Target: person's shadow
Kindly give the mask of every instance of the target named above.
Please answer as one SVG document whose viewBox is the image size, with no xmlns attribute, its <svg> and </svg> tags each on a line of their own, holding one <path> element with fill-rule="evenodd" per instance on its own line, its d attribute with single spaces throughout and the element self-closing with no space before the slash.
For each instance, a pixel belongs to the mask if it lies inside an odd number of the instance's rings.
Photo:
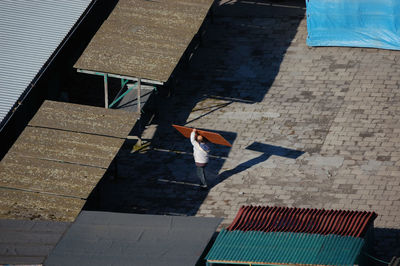
<svg viewBox="0 0 400 266">
<path fill-rule="evenodd" d="M 273 155 L 280 156 L 291 159 L 296 159 L 302 155 L 305 151 L 301 151 L 272 145 L 260 143 L 261 142 L 255 142 L 245 148 L 254 151 L 261 152 L 262 154 L 255 158 L 251 159 L 236 166 L 235 168 L 222 172 L 218 177 L 217 183 L 221 182 L 234 175 L 241 172 L 246 170 L 256 165 L 265 161 Z"/>
</svg>

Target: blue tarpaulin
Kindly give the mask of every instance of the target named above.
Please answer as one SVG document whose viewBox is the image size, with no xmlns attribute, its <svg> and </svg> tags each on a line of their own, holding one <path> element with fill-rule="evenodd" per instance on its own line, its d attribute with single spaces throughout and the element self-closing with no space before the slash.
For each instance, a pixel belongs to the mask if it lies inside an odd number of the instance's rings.
<svg viewBox="0 0 400 266">
<path fill-rule="evenodd" d="M 312 46 L 340 46 L 365 47 L 389 49 L 400 50 L 400 0 L 306 0 L 307 12 L 307 26 L 308 30 L 307 45 Z"/>
</svg>

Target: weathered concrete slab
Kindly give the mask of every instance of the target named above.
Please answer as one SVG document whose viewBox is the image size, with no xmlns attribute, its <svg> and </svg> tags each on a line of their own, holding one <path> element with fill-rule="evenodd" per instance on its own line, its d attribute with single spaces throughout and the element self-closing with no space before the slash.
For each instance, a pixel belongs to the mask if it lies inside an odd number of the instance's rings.
<svg viewBox="0 0 400 266">
<path fill-rule="evenodd" d="M 0 187 L 14 188 L 38 192 L 43 192 L 58 195 L 65 195 L 79 198 L 86 199 L 105 173 L 106 169 L 58 162 L 18 156 L 9 152 L 0 163 Z"/>
<path fill-rule="evenodd" d="M 59 102 L 45 101 L 40 109 L 0 163 L 0 218 L 36 219 L 47 220 L 73 221 L 81 209 L 89 195 L 105 173 L 136 122 L 137 114 L 128 112 Z"/>
<path fill-rule="evenodd" d="M 106 137 L 102 136 L 71 132 L 54 129 L 30 127 L 27 126 L 10 150 L 9 153 L 27 157 L 63 162 L 102 168 L 106 169 L 108 167 L 124 141 L 123 139 Z"/>
<path fill-rule="evenodd" d="M 125 112 L 121 110 L 107 109 L 96 107 L 68 103 L 49 101 L 45 101 L 29 123 L 30 126 L 43 127 L 83 133 L 116 137 L 125 139 L 126 137 L 134 126 L 138 118 L 137 114 L 129 112 Z"/>
<path fill-rule="evenodd" d="M 166 82 L 176 66 L 184 52 L 203 22 L 213 2 L 212 0 L 194 1 L 156 1 L 134 0 L 121 0 L 99 30 L 75 65 L 75 68 L 142 78 Z"/>
<path fill-rule="evenodd" d="M 65 197 L 54 196 L 47 194 L 29 192 L 0 188 L 0 219 L 25 219 L 32 220 L 36 219 L 41 220 L 67 221 L 68 222 L 74 221 L 85 203 L 85 201 L 80 199 Z"/>
</svg>

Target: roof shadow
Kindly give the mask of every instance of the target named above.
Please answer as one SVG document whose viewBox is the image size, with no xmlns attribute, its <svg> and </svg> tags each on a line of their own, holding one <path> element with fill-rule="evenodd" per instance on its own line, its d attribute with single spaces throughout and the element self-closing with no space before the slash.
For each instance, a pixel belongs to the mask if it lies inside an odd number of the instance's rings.
<svg viewBox="0 0 400 266">
<path fill-rule="evenodd" d="M 216 20 L 208 29 L 204 37 L 204 46 L 193 57 L 190 68 L 196 71 L 195 75 L 205 80 L 209 79 L 213 80 L 204 93 L 209 97 L 223 99 L 227 101 L 252 103 L 261 102 L 268 92 L 280 70 L 280 66 L 289 47 L 296 35 L 298 26 L 305 15 L 305 1 L 268 1 L 264 0 L 246 1 L 237 0 L 235 1 L 222 1 L 219 7 L 215 9 Z"/>
<path fill-rule="evenodd" d="M 195 215 L 208 195 L 208 191 L 199 189 L 190 141 L 184 138 L 171 125 L 183 125 L 211 130 L 209 123 L 202 125 L 214 112 L 222 111 L 232 103 L 255 104 L 263 100 L 274 81 L 286 52 L 297 32 L 297 27 L 304 16 L 303 1 L 287 1 L 283 2 L 271 1 L 229 1 L 215 8 L 214 24 L 209 24 L 203 38 L 203 45 L 195 51 L 188 64 L 182 65 L 173 80 L 164 86 L 159 87 L 150 104 L 146 103 L 140 130 L 146 127 L 155 129 L 150 137 L 142 136 L 149 143 L 140 150 L 132 153 L 133 143 L 128 141 L 121 150 L 117 160 L 118 178 L 113 180 L 107 177 L 98 185 L 99 204 L 88 204 L 86 209 L 138 213 L 180 215 Z M 273 155 L 295 159 L 305 152 L 272 145 L 255 142 L 246 148 L 260 153 L 258 156 L 240 164 L 234 168 L 219 174 L 232 148 L 223 146 L 213 147 L 212 157 L 206 170 L 208 175 L 207 180 L 210 187 L 214 186 L 233 175 L 260 164 Z M 234 145 L 237 137 L 236 132 L 214 131 L 219 133 Z M 109 176 L 114 176 L 115 165 L 109 168 Z M 208 101 L 206 105 L 198 104 L 203 101 Z"/>
<path fill-rule="evenodd" d="M 208 194 L 208 190 L 201 190 L 200 181 L 196 175 L 196 168 L 193 157 L 193 148 L 189 139 L 183 137 L 178 131 L 171 127 L 172 132 L 166 137 L 171 145 L 159 145 L 143 146 L 146 151 L 132 151 L 132 141 L 127 141 L 104 177 L 92 192 L 84 208 L 85 210 L 108 211 L 131 213 L 179 215 L 195 215 L 200 206 Z M 208 143 L 211 148 L 210 165 L 207 169 L 207 181 L 210 187 L 214 186 L 218 180 L 217 175 L 229 154 L 231 147 Z M 232 132 L 213 130 L 203 128 L 201 129 L 221 134 L 231 143 L 235 141 L 237 134 Z M 142 140 L 146 142 L 150 140 Z"/>
<path fill-rule="evenodd" d="M 400 257 L 400 229 L 384 228 L 377 227 L 373 229 L 373 250 L 368 252 L 372 252 L 374 256 L 380 259 L 389 263 L 393 257 Z M 370 258 L 370 261 L 376 263 L 376 265 L 382 265 L 384 264 L 376 262 Z"/>
</svg>

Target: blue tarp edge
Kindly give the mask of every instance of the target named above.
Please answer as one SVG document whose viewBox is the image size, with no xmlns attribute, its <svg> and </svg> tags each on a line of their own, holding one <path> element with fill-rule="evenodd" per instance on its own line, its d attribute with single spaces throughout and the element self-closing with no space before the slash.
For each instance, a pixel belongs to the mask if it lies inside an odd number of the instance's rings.
<svg viewBox="0 0 400 266">
<path fill-rule="evenodd" d="M 308 32 L 307 45 L 312 46 L 342 46 L 359 47 L 378 48 L 396 50 L 400 50 L 400 1 L 396 0 L 306 0 L 307 12 L 307 26 Z"/>
</svg>

